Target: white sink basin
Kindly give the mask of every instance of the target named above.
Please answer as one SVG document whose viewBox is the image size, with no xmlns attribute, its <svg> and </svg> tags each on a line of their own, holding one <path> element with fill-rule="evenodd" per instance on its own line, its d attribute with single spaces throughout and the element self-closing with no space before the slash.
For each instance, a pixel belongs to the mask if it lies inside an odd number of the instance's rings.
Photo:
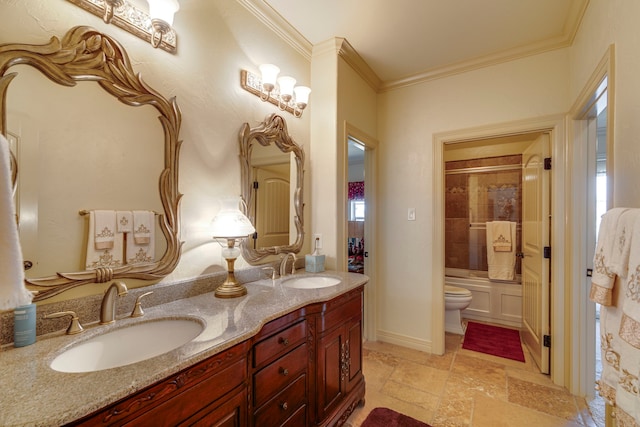
<svg viewBox="0 0 640 427">
<path fill-rule="evenodd" d="M 291 288 L 302 289 L 313 289 L 324 288 L 334 286 L 340 283 L 342 281 L 339 279 L 334 277 L 322 276 L 303 276 L 290 279 L 283 281 L 283 286 Z"/>
<path fill-rule="evenodd" d="M 66 350 L 55 358 L 50 365 L 52 369 L 62 372 L 86 372 L 97 371 L 131 364 L 163 354 L 181 346 L 191 341 L 199 335 L 204 328 L 203 324 L 195 320 L 181 319 L 160 319 L 136 324 L 132 326 L 120 328 L 91 338 Z"/>
</svg>

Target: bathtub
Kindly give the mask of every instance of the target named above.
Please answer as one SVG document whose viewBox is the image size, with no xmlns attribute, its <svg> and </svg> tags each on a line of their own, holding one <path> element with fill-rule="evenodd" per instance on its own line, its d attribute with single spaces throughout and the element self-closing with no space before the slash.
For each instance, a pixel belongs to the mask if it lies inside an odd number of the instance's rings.
<svg viewBox="0 0 640 427">
<path fill-rule="evenodd" d="M 471 291 L 473 298 L 470 306 L 461 313 L 463 318 L 482 321 L 511 327 L 520 328 L 522 320 L 522 287 L 517 276 L 515 281 L 497 280 L 490 280 L 485 272 L 477 272 L 465 270 L 447 268 L 445 272 L 445 284 L 464 288 Z"/>
</svg>

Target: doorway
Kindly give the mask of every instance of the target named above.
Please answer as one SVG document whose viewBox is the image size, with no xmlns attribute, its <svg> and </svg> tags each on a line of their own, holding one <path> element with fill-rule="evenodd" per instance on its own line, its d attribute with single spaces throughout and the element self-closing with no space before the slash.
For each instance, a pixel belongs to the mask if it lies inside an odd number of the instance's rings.
<svg viewBox="0 0 640 427">
<path fill-rule="evenodd" d="M 340 235 L 344 237 L 342 245 L 343 250 L 338 263 L 344 271 L 348 271 L 365 274 L 369 280 L 364 292 L 364 314 L 363 331 L 364 339 L 371 341 L 377 341 L 377 298 L 376 273 L 377 269 L 376 256 L 376 196 L 377 140 L 359 129 L 345 122 L 344 135 L 344 175 L 345 191 L 343 200 L 344 214 Z M 350 182 L 354 183 L 350 191 L 349 186 Z"/>
<path fill-rule="evenodd" d="M 520 329 L 523 342 L 542 373 L 549 373 L 549 349 L 545 337 L 549 335 L 550 312 L 550 261 L 546 256 L 550 238 L 550 171 L 548 167 L 550 143 L 549 132 L 533 132 L 514 135 L 497 136 L 468 141 L 447 143 L 444 148 L 445 190 L 445 283 L 454 282 L 472 293 L 472 303 L 463 313 L 463 317 Z M 506 221 L 510 223 L 515 234 L 508 239 L 515 244 L 510 251 L 494 253 L 494 247 L 487 241 L 490 228 Z"/>
<path fill-rule="evenodd" d="M 552 346 L 550 365 L 551 379 L 556 385 L 568 386 L 566 372 L 572 367 L 566 363 L 565 358 L 569 343 L 564 339 L 566 326 L 570 320 L 566 316 L 566 309 L 567 300 L 563 286 L 568 266 L 565 261 L 565 239 L 566 227 L 562 220 L 566 217 L 567 195 L 565 191 L 567 160 L 565 149 L 565 128 L 566 118 L 564 114 L 521 120 L 517 121 L 433 134 L 433 167 L 434 171 L 432 187 L 433 200 L 432 209 L 434 228 L 432 232 L 434 245 L 431 255 L 431 299 L 442 303 L 434 303 L 432 312 L 427 314 L 430 318 L 431 328 L 431 351 L 435 354 L 443 354 L 445 337 L 444 330 L 444 281 L 445 273 L 444 246 L 446 238 L 444 231 L 445 215 L 444 172 L 444 154 L 446 145 L 464 142 L 485 140 L 499 136 L 508 136 L 538 133 L 549 133 L 553 169 L 550 180 L 551 218 L 557 218 L 550 223 L 550 266 L 550 331 Z"/>
</svg>

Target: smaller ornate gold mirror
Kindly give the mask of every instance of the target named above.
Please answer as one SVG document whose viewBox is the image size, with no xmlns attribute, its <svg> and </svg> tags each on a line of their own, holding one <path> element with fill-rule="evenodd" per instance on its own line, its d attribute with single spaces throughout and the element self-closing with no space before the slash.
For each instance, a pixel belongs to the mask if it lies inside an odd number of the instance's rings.
<svg viewBox="0 0 640 427">
<path fill-rule="evenodd" d="M 246 206 L 245 213 L 256 229 L 256 234 L 253 239 L 245 239 L 241 246 L 243 256 L 250 264 L 257 264 L 266 257 L 288 252 L 299 253 L 304 242 L 303 215 L 303 180 L 304 150 L 289 136 L 284 118 L 273 113 L 256 127 L 252 128 L 245 122 L 240 129 L 239 136 L 242 183 L 242 198 Z"/>
</svg>

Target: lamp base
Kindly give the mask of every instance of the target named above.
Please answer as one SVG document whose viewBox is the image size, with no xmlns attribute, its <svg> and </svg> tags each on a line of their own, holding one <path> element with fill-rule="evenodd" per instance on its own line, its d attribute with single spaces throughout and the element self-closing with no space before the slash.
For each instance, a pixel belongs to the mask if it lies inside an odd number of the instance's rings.
<svg viewBox="0 0 640 427">
<path fill-rule="evenodd" d="M 219 298 L 233 298 L 243 296 L 247 294 L 247 290 L 246 287 L 240 284 L 227 281 L 226 280 L 223 284 L 218 287 L 215 291 L 215 296 Z"/>
<path fill-rule="evenodd" d="M 236 248 L 231 247 L 228 248 L 230 253 L 225 254 L 228 268 L 227 269 L 227 277 L 224 283 L 215 290 L 215 296 L 219 298 L 231 298 L 240 297 L 247 294 L 247 290 L 245 286 L 237 282 L 234 275 L 234 263 L 237 255 L 232 250 Z"/>
</svg>

